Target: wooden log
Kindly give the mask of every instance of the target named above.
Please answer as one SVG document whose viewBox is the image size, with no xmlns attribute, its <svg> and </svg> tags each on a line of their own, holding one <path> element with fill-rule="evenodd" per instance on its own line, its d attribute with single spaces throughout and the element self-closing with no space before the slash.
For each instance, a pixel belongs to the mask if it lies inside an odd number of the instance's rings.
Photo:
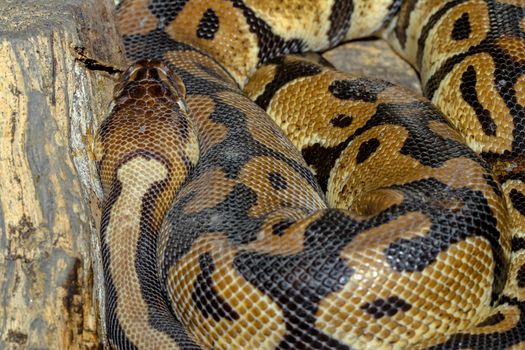
<svg viewBox="0 0 525 350">
<path fill-rule="evenodd" d="M 89 151 L 93 132 L 106 114 L 116 73 L 123 68 L 123 51 L 113 22 L 114 4 L 109 0 L 52 0 L 40 1 L 2 0 L 0 6 L 0 143 L 0 349 L 93 349 L 102 347 L 98 314 L 100 294 L 93 268 L 98 272 L 97 242 L 96 217 L 100 192 L 95 166 Z"/>
</svg>

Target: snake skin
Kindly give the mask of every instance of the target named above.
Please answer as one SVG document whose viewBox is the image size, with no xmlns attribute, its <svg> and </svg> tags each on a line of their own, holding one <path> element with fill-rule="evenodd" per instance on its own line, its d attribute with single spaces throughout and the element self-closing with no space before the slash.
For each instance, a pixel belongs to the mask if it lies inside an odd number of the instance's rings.
<svg viewBox="0 0 525 350">
<path fill-rule="evenodd" d="M 525 0 L 171 0 L 122 0 L 117 9 L 117 19 L 130 65 L 116 86 L 112 110 L 97 134 L 97 157 L 104 195 L 101 235 L 105 288 L 105 327 L 110 347 L 122 349 L 525 349 Z M 346 74 L 296 53 L 325 50 L 344 41 L 374 35 L 382 36 L 419 71 L 426 99 L 388 82 Z"/>
</svg>

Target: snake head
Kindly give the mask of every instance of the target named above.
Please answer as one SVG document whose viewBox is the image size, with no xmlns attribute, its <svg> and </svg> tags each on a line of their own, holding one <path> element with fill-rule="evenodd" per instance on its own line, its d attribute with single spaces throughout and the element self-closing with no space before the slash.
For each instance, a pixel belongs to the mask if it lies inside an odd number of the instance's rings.
<svg viewBox="0 0 525 350">
<path fill-rule="evenodd" d="M 144 59 L 136 62 L 129 67 L 122 75 L 119 82 L 115 87 L 113 96 L 114 104 L 120 104 L 129 99 L 151 99 L 153 100 L 165 97 L 175 100 L 180 109 L 185 113 L 188 113 L 188 108 L 185 102 L 186 90 L 183 81 L 178 77 L 169 64 L 160 60 L 152 59 Z"/>
</svg>

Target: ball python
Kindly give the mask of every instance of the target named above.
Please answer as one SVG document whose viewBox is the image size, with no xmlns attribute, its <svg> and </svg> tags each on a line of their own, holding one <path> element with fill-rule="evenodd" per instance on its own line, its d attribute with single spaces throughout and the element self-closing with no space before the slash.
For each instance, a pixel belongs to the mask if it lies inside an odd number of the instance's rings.
<svg viewBox="0 0 525 350">
<path fill-rule="evenodd" d="M 95 145 L 104 195 L 100 233 L 105 295 L 104 306 L 105 329 L 110 347 L 125 349 L 525 349 L 525 1 L 519 0 L 124 0 L 117 6 L 117 21 L 130 65 L 116 86 L 110 114 L 101 124 Z M 295 54 L 321 52 L 344 41 L 376 35 L 387 39 L 393 48 L 419 71 L 425 98 L 387 82 L 338 72 L 323 61 Z"/>
</svg>

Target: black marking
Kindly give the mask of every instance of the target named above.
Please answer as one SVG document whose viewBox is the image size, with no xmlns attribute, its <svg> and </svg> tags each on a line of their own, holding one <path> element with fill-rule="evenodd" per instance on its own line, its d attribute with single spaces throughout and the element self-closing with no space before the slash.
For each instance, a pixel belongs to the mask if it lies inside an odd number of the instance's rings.
<svg viewBox="0 0 525 350">
<path fill-rule="evenodd" d="M 517 237 L 513 237 L 511 241 L 511 248 L 512 252 L 517 252 L 517 251 L 525 249 L 525 238 Z"/>
<path fill-rule="evenodd" d="M 525 216 L 525 197 L 522 193 L 515 189 L 512 189 L 509 194 L 509 197 L 511 201 L 513 207 L 523 216 Z"/>
<path fill-rule="evenodd" d="M 275 255 L 256 252 L 241 252 L 234 258 L 234 265 L 237 271 L 248 281 L 281 306 L 285 317 L 286 331 L 277 349 L 349 349 L 348 347 L 320 331 L 315 327 L 316 319 L 315 315 L 320 301 L 330 293 L 340 291 L 354 273 L 341 258 L 338 254 L 343 247 L 346 240 L 342 238 L 350 236 L 345 223 L 347 219 L 345 215 L 338 211 L 329 211 L 320 221 L 309 226 L 305 231 L 304 250 L 295 254 L 285 255 Z"/>
<path fill-rule="evenodd" d="M 340 114 L 330 120 L 330 123 L 334 126 L 340 128 L 345 128 L 351 125 L 353 121 L 353 116 L 349 115 Z"/>
<path fill-rule="evenodd" d="M 284 176 L 277 172 L 270 172 L 268 175 L 268 179 L 272 187 L 276 190 L 283 190 L 287 188 L 288 186 L 286 179 Z"/>
<path fill-rule="evenodd" d="M 335 0 L 332 7 L 329 19 L 330 27 L 327 33 L 327 36 L 329 40 L 329 47 L 332 47 L 338 44 L 345 36 L 349 29 L 350 25 L 350 21 L 352 14 L 354 10 L 354 5 L 353 0 Z"/>
<path fill-rule="evenodd" d="M 376 102 L 379 94 L 392 84 L 385 81 L 368 79 L 366 78 L 360 78 L 352 80 L 336 80 L 331 83 L 328 90 L 337 98 L 343 100 L 349 100 L 369 102 Z"/>
<path fill-rule="evenodd" d="M 214 284 L 211 276 L 215 269 L 215 265 L 211 256 L 209 253 L 204 253 L 199 258 L 199 263 L 201 271 L 194 284 L 194 290 L 191 296 L 192 300 L 205 318 L 212 317 L 217 323 L 223 319 L 230 321 L 239 320 L 239 314 L 214 290 Z"/>
<path fill-rule="evenodd" d="M 159 30 L 169 25 L 178 15 L 182 10 L 186 4 L 190 0 L 178 0 L 174 1 L 158 0 L 150 0 L 148 8 L 154 16 L 158 19 L 159 23 L 157 27 Z"/>
<path fill-rule="evenodd" d="M 398 18 L 395 29 L 395 33 L 398 40 L 400 44 L 401 48 L 405 49 L 407 38 L 407 34 L 406 34 L 408 27 L 410 23 L 410 17 L 414 10 L 418 0 L 407 0 L 401 2 L 401 6 L 399 12 Z"/>
<path fill-rule="evenodd" d="M 380 144 L 379 140 L 375 138 L 371 138 L 360 145 L 358 153 L 356 157 L 356 164 L 360 164 L 364 162 L 376 151 Z"/>
<path fill-rule="evenodd" d="M 454 24 L 451 36 L 453 40 L 458 41 L 468 39 L 472 31 L 470 23 L 469 14 L 470 13 L 466 12 L 461 15 L 461 17 L 456 20 Z"/>
<path fill-rule="evenodd" d="M 183 256 L 189 252 L 194 241 L 199 237 L 210 232 L 222 233 L 228 238 L 237 244 L 246 244 L 255 240 L 263 224 L 264 217 L 253 218 L 249 215 L 249 211 L 257 202 L 257 193 L 244 184 L 238 184 L 229 193 L 225 195 L 225 199 L 214 207 L 204 209 L 198 212 L 192 212 L 188 215 L 186 207 L 196 194 L 191 193 L 179 200 L 167 214 L 167 220 L 170 224 L 170 235 L 163 272 L 163 278 L 166 279 L 169 268 Z"/>
<path fill-rule="evenodd" d="M 298 78 L 302 77 L 313 76 L 321 73 L 322 69 L 319 65 L 305 61 L 287 60 L 283 58 L 279 58 L 270 62 L 272 64 L 276 64 L 276 71 L 273 80 L 265 86 L 265 90 L 255 101 L 255 103 L 265 110 L 267 109 L 269 104 L 275 93 L 288 83 Z"/>
<path fill-rule="evenodd" d="M 219 29 L 219 18 L 214 11 L 209 7 L 205 12 L 200 20 L 196 33 L 197 37 L 202 39 L 211 40 L 214 38 L 216 33 Z"/>
<path fill-rule="evenodd" d="M 500 312 L 498 312 L 495 314 L 490 316 L 486 319 L 477 325 L 476 327 L 482 327 L 493 326 L 505 320 L 505 316 Z"/>
<path fill-rule="evenodd" d="M 525 286 L 525 265 L 522 265 L 519 269 L 517 273 L 516 280 L 517 278 L 517 284 L 519 288 L 524 288 Z"/>
<path fill-rule="evenodd" d="M 273 227 L 272 228 L 272 234 L 279 236 L 283 236 L 285 234 L 285 230 L 291 226 L 295 221 L 291 219 L 284 219 L 271 226 Z"/>
<path fill-rule="evenodd" d="M 391 317 L 400 312 L 406 312 L 411 309 L 412 305 L 400 298 L 396 296 L 392 296 L 386 299 L 377 299 L 370 303 L 367 302 L 359 307 L 376 319 L 381 318 L 385 316 Z"/>
<path fill-rule="evenodd" d="M 232 0 L 233 6 L 242 10 L 250 29 L 250 32 L 254 33 L 257 37 L 259 50 L 258 55 L 260 64 L 266 63 L 270 60 L 283 55 L 286 54 L 303 52 L 306 47 L 305 43 L 300 39 L 295 39 L 285 40 L 281 37 L 275 34 L 267 23 L 256 15 L 242 0 Z"/>
<path fill-rule="evenodd" d="M 316 176 L 322 191 L 326 194 L 330 173 L 341 153 L 348 145 L 351 140 L 349 139 L 334 147 L 325 147 L 317 143 L 303 148 L 301 152 L 303 157 L 308 164 L 315 168 Z"/>
<path fill-rule="evenodd" d="M 469 66 L 466 71 L 462 74 L 460 88 L 461 93 L 463 98 L 474 110 L 484 133 L 489 136 L 495 136 L 497 127 L 493 119 L 489 110 L 485 109 L 479 101 L 476 88 L 477 78 L 476 70 L 473 66 Z"/>
</svg>

